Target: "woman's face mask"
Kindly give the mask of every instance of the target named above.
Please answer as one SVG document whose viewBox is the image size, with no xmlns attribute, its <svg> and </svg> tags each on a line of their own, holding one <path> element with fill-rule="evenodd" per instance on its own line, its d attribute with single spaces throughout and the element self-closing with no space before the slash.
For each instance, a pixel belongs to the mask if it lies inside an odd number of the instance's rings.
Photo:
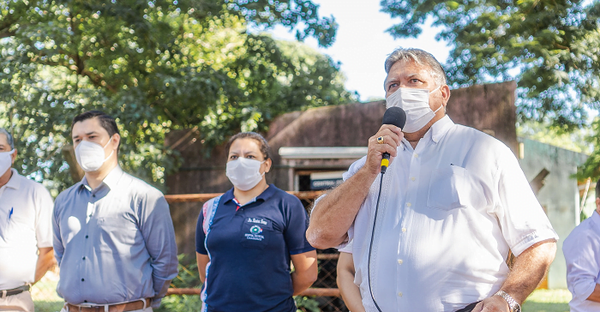
<svg viewBox="0 0 600 312">
<path fill-rule="evenodd" d="M 434 118 L 436 113 L 444 106 L 442 105 L 434 111 L 431 108 L 429 104 L 429 95 L 441 88 L 439 87 L 430 92 L 426 89 L 406 88 L 399 88 L 392 94 L 386 98 L 386 109 L 394 106 L 402 108 L 406 114 L 406 124 L 402 130 L 407 133 L 412 133 L 421 129 L 430 121 Z"/>
<path fill-rule="evenodd" d="M 247 191 L 255 187 L 262 179 L 264 173 L 260 174 L 260 168 L 264 161 L 262 161 L 240 157 L 236 159 L 228 162 L 226 166 L 226 175 L 235 187 L 242 191 Z"/>
</svg>

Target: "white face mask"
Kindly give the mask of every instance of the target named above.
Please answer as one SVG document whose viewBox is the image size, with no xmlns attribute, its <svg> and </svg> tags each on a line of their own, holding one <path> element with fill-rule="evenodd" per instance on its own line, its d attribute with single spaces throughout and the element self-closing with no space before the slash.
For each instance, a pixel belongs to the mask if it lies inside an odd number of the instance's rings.
<svg viewBox="0 0 600 312">
<path fill-rule="evenodd" d="M 434 118 L 436 113 L 444 106 L 442 105 L 435 111 L 432 110 L 429 104 L 429 95 L 439 89 L 439 87 L 430 92 L 426 89 L 404 88 L 400 88 L 392 94 L 386 98 L 386 108 L 388 108 L 396 106 L 402 108 L 406 114 L 406 123 L 402 131 L 408 133 L 412 133 L 421 129 L 430 121 Z"/>
<path fill-rule="evenodd" d="M 105 158 L 105 154 L 104 150 L 112 140 L 112 137 L 104 147 L 98 144 L 83 140 L 79 144 L 75 150 L 76 159 L 82 169 L 86 172 L 93 172 L 99 170 L 103 163 L 111 157 L 114 152 L 114 149 L 109 156 Z"/>
<path fill-rule="evenodd" d="M 14 149 L 8 152 L 0 152 L 0 175 L 3 175 L 12 165 L 12 159 L 11 155 L 14 153 Z"/>
<path fill-rule="evenodd" d="M 255 187 L 262 179 L 264 173 L 260 174 L 260 165 L 265 161 L 261 161 L 240 157 L 238 159 L 228 162 L 226 166 L 226 175 L 235 187 L 242 191 L 247 191 Z"/>
</svg>

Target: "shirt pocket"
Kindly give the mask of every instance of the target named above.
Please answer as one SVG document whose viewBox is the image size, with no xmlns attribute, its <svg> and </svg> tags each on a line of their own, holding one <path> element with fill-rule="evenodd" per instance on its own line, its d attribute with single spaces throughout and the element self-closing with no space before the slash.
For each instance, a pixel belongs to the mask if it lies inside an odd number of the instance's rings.
<svg viewBox="0 0 600 312">
<path fill-rule="evenodd" d="M 137 225 L 128 219 L 119 217 L 106 217 L 98 219 L 98 225 L 101 230 L 102 241 L 111 246 L 133 246 L 136 242 L 136 237 L 138 233 Z"/>
<path fill-rule="evenodd" d="M 449 210 L 461 207 L 471 207 L 480 208 L 486 204 L 486 198 L 482 187 L 482 183 L 466 169 L 455 165 L 449 165 L 433 172 L 429 185 L 427 203 L 428 207 L 444 210 Z"/>
<path fill-rule="evenodd" d="M 240 242 L 243 247 L 249 248 L 260 249 L 264 249 L 268 245 L 269 241 L 274 234 L 272 221 L 264 218 L 258 218 L 246 217 L 242 224 L 241 233 L 241 238 Z"/>
</svg>

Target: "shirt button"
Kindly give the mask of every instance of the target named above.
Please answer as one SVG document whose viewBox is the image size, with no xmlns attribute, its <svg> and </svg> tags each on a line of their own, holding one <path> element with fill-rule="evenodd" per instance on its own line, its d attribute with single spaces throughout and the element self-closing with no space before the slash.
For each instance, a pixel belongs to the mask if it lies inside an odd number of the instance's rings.
<svg viewBox="0 0 600 312">
<path fill-rule="evenodd" d="M 84 279 L 84 278 L 82 278 L 81 280 L 83 283 Z"/>
<path fill-rule="evenodd" d="M 85 237 L 87 240 L 89 236 L 87 235 Z"/>
<path fill-rule="evenodd" d="M 402 292 L 398 292 L 398 297 L 402 297 L 403 296 Z"/>
<path fill-rule="evenodd" d="M 411 177 L 410 179 L 411 181 L 415 181 L 417 179 L 415 177 Z"/>
<path fill-rule="evenodd" d="M 419 156 L 416 152 L 414 155 L 415 158 L 418 158 Z"/>
<path fill-rule="evenodd" d="M 401 260 L 400 258 L 398 261 L 398 265 L 399 263 L 401 265 L 403 262 L 402 258 Z"/>
<path fill-rule="evenodd" d="M 402 232 L 406 232 L 408 230 L 406 228 L 402 228 Z"/>
<path fill-rule="evenodd" d="M 85 256 L 81 259 L 85 260 L 87 258 Z"/>
<path fill-rule="evenodd" d="M 407 207 L 411 207 L 413 205 L 410 203 L 411 202 L 407 203 L 406 204 Z"/>
<path fill-rule="evenodd" d="M 97 196 L 95 194 L 91 196 L 95 198 Z"/>
</svg>

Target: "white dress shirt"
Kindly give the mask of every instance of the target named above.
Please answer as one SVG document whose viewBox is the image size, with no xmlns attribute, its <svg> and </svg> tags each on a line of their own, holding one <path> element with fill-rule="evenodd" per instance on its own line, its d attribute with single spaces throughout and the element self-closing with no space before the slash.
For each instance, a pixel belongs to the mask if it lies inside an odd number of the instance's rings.
<svg viewBox="0 0 600 312">
<path fill-rule="evenodd" d="M 599 282 L 600 284 L 600 215 L 595 211 L 592 216 L 585 220 L 571 232 L 564 242 L 562 247 L 567 266 L 567 283 L 569 291 L 572 293 L 572 299 L 569 304 L 572 312 L 577 312 L 600 311 L 600 303 L 588 300 L 587 299 L 592 293 Z"/>
<path fill-rule="evenodd" d="M 15 169 L 12 169 L 12 177 L 0 190 L 0 290 L 12 289 L 34 281 L 38 253 L 38 248 L 52 247 L 52 233 L 51 218 L 53 207 L 53 200 L 49 193 L 43 185 L 19 175 Z"/>
<path fill-rule="evenodd" d="M 447 116 L 434 124 L 414 149 L 405 138 L 398 148 L 398 155 L 390 165 L 384 178 L 371 259 L 371 284 L 376 301 L 382 311 L 453 311 L 493 295 L 501 287 L 509 272 L 506 262 L 510 249 L 516 256 L 535 243 L 558 238 L 510 149 L 498 140 L 475 129 L 455 124 Z M 377 311 L 370 296 L 367 270 L 369 245 L 380 178 L 376 178 L 349 231 L 349 239 L 354 240 L 352 250 L 356 270 L 355 283 L 360 287 L 363 303 L 367 311 Z M 366 158 L 362 158 L 353 164 L 344 176 L 345 181 L 364 165 Z"/>
</svg>

